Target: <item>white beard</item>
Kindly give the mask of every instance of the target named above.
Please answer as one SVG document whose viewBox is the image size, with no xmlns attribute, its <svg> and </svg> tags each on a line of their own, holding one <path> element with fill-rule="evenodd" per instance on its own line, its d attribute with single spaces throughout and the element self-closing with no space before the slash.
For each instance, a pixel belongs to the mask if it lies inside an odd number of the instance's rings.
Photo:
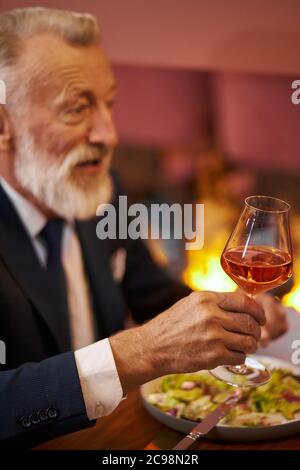
<svg viewBox="0 0 300 470">
<path fill-rule="evenodd" d="M 77 147 L 60 159 L 54 157 L 50 154 L 37 150 L 33 138 L 26 130 L 18 135 L 18 149 L 15 156 L 15 176 L 22 187 L 33 194 L 38 201 L 56 214 L 68 220 L 77 219 L 87 219 L 95 215 L 98 205 L 110 202 L 112 194 L 112 183 L 109 171 L 110 155 L 106 155 L 102 163 L 103 167 L 99 173 L 90 175 L 83 175 L 81 179 L 72 177 L 72 170 L 77 163 L 92 159 L 95 155 L 91 146 L 84 144 Z"/>
</svg>

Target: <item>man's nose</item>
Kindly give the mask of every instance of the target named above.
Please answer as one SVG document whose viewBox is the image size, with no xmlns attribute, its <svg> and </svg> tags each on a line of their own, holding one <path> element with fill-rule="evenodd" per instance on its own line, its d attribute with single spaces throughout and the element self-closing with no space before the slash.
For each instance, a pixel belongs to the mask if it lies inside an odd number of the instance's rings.
<svg viewBox="0 0 300 470">
<path fill-rule="evenodd" d="M 111 111 L 104 105 L 101 105 L 94 111 L 92 119 L 92 123 L 89 134 L 89 142 L 92 144 L 96 144 L 103 143 L 108 146 L 112 147 L 116 146 L 118 139 L 116 130 Z"/>
</svg>

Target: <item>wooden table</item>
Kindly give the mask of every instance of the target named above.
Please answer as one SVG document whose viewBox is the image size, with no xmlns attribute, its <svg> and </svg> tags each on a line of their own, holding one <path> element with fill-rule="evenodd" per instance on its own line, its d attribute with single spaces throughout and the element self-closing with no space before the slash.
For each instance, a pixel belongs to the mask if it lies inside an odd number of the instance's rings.
<svg viewBox="0 0 300 470">
<path fill-rule="evenodd" d="M 174 431 L 170 431 L 154 419 L 144 410 L 139 392 L 137 389 L 129 395 L 110 416 L 99 419 L 94 427 L 59 438 L 40 445 L 37 449 L 52 450 L 56 449 L 60 450 L 99 449 L 111 450 L 142 449 L 157 436 L 162 435 L 162 439 L 170 445 L 164 449 L 171 448 L 183 435 Z M 300 434 L 290 437 L 272 441 L 250 442 L 225 442 L 207 440 L 203 439 L 194 445 L 194 448 L 214 450 L 227 450 L 246 449 L 253 450 L 274 449 L 291 450 L 300 449 Z M 286 360 L 290 360 L 292 350 L 291 345 L 294 339 L 300 339 L 300 316 L 290 310 L 288 317 L 290 325 L 289 333 L 283 337 L 273 342 L 271 346 L 260 352 L 264 354 L 280 357 Z"/>
<path fill-rule="evenodd" d="M 110 450 L 141 449 L 148 443 L 160 434 L 165 434 L 164 440 L 174 445 L 183 435 L 173 431 L 165 431 L 165 427 L 155 420 L 144 410 L 140 396 L 138 391 L 133 391 L 110 416 L 99 419 L 96 425 L 92 428 L 74 433 L 48 442 L 37 447 L 37 449 L 52 450 L 77 450 L 81 449 L 90 450 L 108 449 Z M 217 449 L 226 450 L 247 449 L 252 450 L 257 449 L 261 450 L 266 449 L 294 449 L 300 449 L 300 433 L 298 435 L 278 440 L 258 442 L 224 442 L 208 440 L 203 439 L 194 445 L 194 448 L 213 450 Z"/>
</svg>

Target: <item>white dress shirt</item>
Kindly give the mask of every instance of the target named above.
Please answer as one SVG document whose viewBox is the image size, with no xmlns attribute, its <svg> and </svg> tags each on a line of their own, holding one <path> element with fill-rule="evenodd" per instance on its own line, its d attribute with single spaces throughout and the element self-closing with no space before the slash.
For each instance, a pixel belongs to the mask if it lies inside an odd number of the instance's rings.
<svg viewBox="0 0 300 470">
<path fill-rule="evenodd" d="M 88 293 L 88 286 L 84 270 L 80 244 L 72 223 L 65 223 L 63 230 L 62 247 L 62 263 L 66 279 L 72 347 L 75 351 L 75 358 L 88 417 L 92 420 L 111 413 L 121 401 L 123 393 L 110 344 L 108 338 L 95 342 L 93 316 Z M 32 204 L 7 183 L 7 181 L 1 178 L 1 185 L 15 208 L 29 236 L 41 264 L 46 266 L 47 252 L 46 247 L 39 235 L 47 222 L 47 218 Z"/>
</svg>

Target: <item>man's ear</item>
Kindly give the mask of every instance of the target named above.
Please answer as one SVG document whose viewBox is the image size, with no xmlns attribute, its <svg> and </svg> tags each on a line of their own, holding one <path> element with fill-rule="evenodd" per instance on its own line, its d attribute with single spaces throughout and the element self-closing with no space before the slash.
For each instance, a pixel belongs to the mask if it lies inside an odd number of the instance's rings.
<svg viewBox="0 0 300 470">
<path fill-rule="evenodd" d="M 12 129 L 10 121 L 7 110 L 6 111 L 5 105 L 0 105 L 0 152 L 3 151 L 8 151 L 12 149 Z"/>
</svg>

